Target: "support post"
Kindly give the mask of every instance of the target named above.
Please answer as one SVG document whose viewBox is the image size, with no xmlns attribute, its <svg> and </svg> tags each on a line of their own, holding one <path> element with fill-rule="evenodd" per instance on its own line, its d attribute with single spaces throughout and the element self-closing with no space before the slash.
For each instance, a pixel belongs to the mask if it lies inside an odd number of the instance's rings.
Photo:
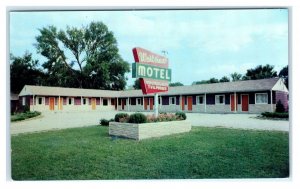
<svg viewBox="0 0 300 189">
<path fill-rule="evenodd" d="M 158 116 L 158 95 L 159 94 L 155 93 L 154 100 L 154 104 L 155 118 L 159 117 Z"/>
<path fill-rule="evenodd" d="M 127 101 L 128 101 L 127 106 L 127 111 L 130 111 L 129 105 L 130 107 L 130 100 L 128 96 Z"/>
<path fill-rule="evenodd" d="M 32 108 L 34 112 L 34 108 L 35 103 L 34 94 L 33 96 L 33 107 L 32 105 L 33 108 Z M 29 107 L 30 107 L 30 103 L 29 102 Z M 30 108 L 29 108 L 29 109 L 30 109 Z"/>
<path fill-rule="evenodd" d="M 204 108 L 205 114 L 206 112 L 206 108 L 207 102 L 206 98 L 206 94 L 205 92 L 205 97 Z"/>
<path fill-rule="evenodd" d="M 272 88 L 270 91 L 270 100 L 271 108 L 271 112 L 273 112 L 273 103 L 272 92 Z"/>
</svg>

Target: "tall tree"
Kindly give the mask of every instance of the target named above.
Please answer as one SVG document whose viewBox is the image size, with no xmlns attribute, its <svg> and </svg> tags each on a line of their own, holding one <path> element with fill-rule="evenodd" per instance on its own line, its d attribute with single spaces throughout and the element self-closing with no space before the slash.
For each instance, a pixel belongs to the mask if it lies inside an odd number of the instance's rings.
<svg viewBox="0 0 300 189">
<path fill-rule="evenodd" d="M 214 78 L 211 78 L 208 80 L 195 81 L 191 84 L 193 85 L 206 84 L 214 83 L 218 83 L 219 81 L 219 80 L 213 77 Z"/>
<path fill-rule="evenodd" d="M 242 76 L 243 75 L 236 72 L 235 72 L 231 74 L 230 75 L 232 79 L 232 81 L 236 81 L 241 80 Z"/>
<path fill-rule="evenodd" d="M 15 57 L 15 56 L 11 54 L 10 57 L 10 76 L 11 92 L 16 93 L 18 94 L 26 84 L 29 85 L 39 85 L 43 84 L 44 80 L 44 73 L 38 68 L 39 64 L 37 60 L 33 60 L 32 58 L 32 54 L 31 54 L 27 52 L 21 57 Z"/>
<path fill-rule="evenodd" d="M 224 76 L 218 81 L 221 82 L 230 82 L 230 78 L 226 77 L 228 76 Z"/>
<path fill-rule="evenodd" d="M 185 86 L 180 82 L 176 82 L 174 83 L 170 83 L 169 85 L 170 87 L 181 86 Z"/>
<path fill-rule="evenodd" d="M 283 78 L 285 82 L 286 87 L 288 88 L 289 84 L 288 86 L 288 65 L 284 67 L 280 70 L 279 75 L 279 77 Z"/>
<path fill-rule="evenodd" d="M 264 66 L 260 65 L 253 69 L 248 69 L 247 72 L 243 78 L 245 80 L 254 80 L 259 79 L 272 78 L 277 76 L 277 72 L 273 70 L 274 68 L 275 67 L 268 64 L 267 64 Z"/>
<path fill-rule="evenodd" d="M 134 82 L 133 88 L 136 89 L 141 89 L 140 81 L 138 77 Z"/>
<path fill-rule="evenodd" d="M 40 35 L 36 37 L 37 43 L 36 45 L 38 52 L 48 59 L 43 65 L 49 75 L 50 80 L 54 82 L 52 85 L 72 87 L 105 89 L 120 90 L 125 89 L 127 77 L 125 77 L 125 73 L 130 71 L 129 64 L 122 59 L 118 52 L 117 42 L 112 32 L 108 30 L 107 26 L 101 22 L 91 22 L 88 26 L 79 28 L 72 27 L 67 27 L 66 30 L 60 30 L 59 32 L 55 26 L 51 26 L 40 29 Z"/>
</svg>

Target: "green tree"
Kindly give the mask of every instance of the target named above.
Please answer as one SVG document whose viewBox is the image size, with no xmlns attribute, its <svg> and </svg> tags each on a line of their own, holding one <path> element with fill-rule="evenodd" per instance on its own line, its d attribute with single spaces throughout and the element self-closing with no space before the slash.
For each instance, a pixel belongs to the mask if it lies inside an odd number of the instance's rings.
<svg viewBox="0 0 300 189">
<path fill-rule="evenodd" d="M 10 78 L 11 92 L 19 94 L 25 84 L 30 85 L 40 85 L 44 83 L 44 80 L 45 74 L 38 68 L 39 64 L 37 60 L 33 60 L 32 58 L 32 54 L 31 54 L 27 52 L 21 57 L 15 57 L 14 55 L 10 54 Z"/>
<path fill-rule="evenodd" d="M 244 77 L 243 76 L 243 80 L 254 80 L 259 79 L 272 78 L 277 76 L 277 72 L 273 70 L 274 68 L 275 67 L 268 64 L 264 66 L 260 65 L 253 69 L 248 69 Z"/>
<path fill-rule="evenodd" d="M 230 75 L 232 79 L 232 81 L 237 81 L 241 80 L 242 76 L 243 75 L 236 72 L 235 72 L 231 74 Z"/>
<path fill-rule="evenodd" d="M 279 77 L 283 78 L 285 82 L 286 87 L 288 88 L 288 65 L 284 67 L 280 70 L 279 75 Z"/>
<path fill-rule="evenodd" d="M 219 80 L 213 77 L 214 78 L 211 78 L 208 80 L 195 81 L 191 84 L 193 85 L 206 84 L 214 83 L 218 83 L 219 81 Z"/>
<path fill-rule="evenodd" d="M 170 87 L 181 86 L 185 86 L 180 82 L 176 82 L 174 83 L 170 83 L 169 85 Z"/>
<path fill-rule="evenodd" d="M 117 42 L 112 32 L 108 30 L 107 26 L 101 22 L 91 22 L 88 26 L 79 28 L 72 27 L 67 27 L 66 30 L 60 30 L 59 32 L 55 26 L 50 26 L 45 28 L 39 29 L 40 35 L 36 37 L 37 43 L 36 45 L 38 53 L 41 53 L 47 60 L 43 65 L 49 75 L 49 81 L 51 85 L 71 87 L 89 88 L 123 90 L 126 85 L 126 80 L 125 73 L 130 71 L 129 64 L 122 59 L 118 52 Z"/>
<path fill-rule="evenodd" d="M 218 81 L 221 82 L 230 82 L 230 78 L 226 77 L 228 76 L 224 76 Z"/>
<path fill-rule="evenodd" d="M 133 88 L 136 89 L 141 89 L 140 80 L 138 77 L 134 82 Z"/>
</svg>

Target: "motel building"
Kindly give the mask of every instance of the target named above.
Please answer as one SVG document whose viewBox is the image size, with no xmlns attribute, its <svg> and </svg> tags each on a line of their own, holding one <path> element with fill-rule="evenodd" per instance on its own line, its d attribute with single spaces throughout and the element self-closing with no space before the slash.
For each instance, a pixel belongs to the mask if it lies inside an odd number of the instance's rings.
<svg viewBox="0 0 300 189">
<path fill-rule="evenodd" d="M 286 109 L 288 109 L 288 91 L 282 79 L 278 78 L 270 78 L 272 79 L 251 80 L 231 82 L 197 85 L 173 87 L 169 87 L 169 91 L 159 93 L 158 102 L 159 100 L 159 112 L 175 112 L 179 111 L 186 112 L 211 113 L 260 113 L 268 111 L 275 111 L 276 103 L 280 100 Z M 71 88 L 53 87 L 25 85 L 19 95 L 19 102 L 21 106 L 30 106 L 30 111 L 51 112 L 97 111 L 112 111 L 110 110 L 135 112 L 152 111 L 154 108 L 154 95 L 143 95 L 142 90 L 133 90 L 115 91 L 107 90 L 85 89 Z"/>
</svg>

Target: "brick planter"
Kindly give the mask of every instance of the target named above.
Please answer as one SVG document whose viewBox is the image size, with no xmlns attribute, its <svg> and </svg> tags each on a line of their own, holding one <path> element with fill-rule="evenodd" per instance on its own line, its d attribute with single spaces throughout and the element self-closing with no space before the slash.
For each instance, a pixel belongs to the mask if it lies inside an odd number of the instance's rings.
<svg viewBox="0 0 300 189">
<path fill-rule="evenodd" d="M 136 124 L 130 123 L 110 122 L 109 125 L 109 135 L 114 136 L 119 136 L 133 139 L 140 140 L 149 138 L 158 137 L 180 133 L 189 132 L 191 129 L 191 123 L 187 121 L 171 121 L 169 122 L 162 122 L 150 123 Z"/>
</svg>

